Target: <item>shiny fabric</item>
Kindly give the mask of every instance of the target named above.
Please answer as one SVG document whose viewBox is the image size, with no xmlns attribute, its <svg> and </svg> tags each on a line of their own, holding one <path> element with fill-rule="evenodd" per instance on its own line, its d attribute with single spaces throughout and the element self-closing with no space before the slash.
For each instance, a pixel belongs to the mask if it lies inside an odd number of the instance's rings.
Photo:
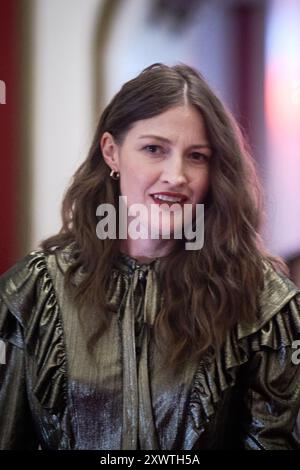
<svg viewBox="0 0 300 470">
<path fill-rule="evenodd" d="M 97 342 L 93 359 L 88 353 L 85 338 L 76 310 L 63 286 L 64 273 L 72 259 L 71 248 L 50 253 L 35 250 L 0 278 L 0 338 L 6 342 L 6 364 L 0 365 L 0 449 L 34 449 L 39 445 L 44 449 L 154 449 L 176 450 L 203 449 L 291 449 L 300 448 L 294 429 L 300 402 L 300 367 L 292 362 L 293 341 L 300 339 L 300 293 L 291 281 L 275 272 L 269 264 L 265 263 L 265 287 L 260 297 L 258 321 L 250 327 L 239 325 L 228 336 L 222 352 L 216 359 L 207 355 L 200 361 L 190 361 L 176 373 L 162 366 L 162 360 L 153 340 L 152 328 L 162 295 L 159 279 L 159 260 L 141 265 L 133 258 L 121 253 L 112 272 L 108 298 L 116 308 L 110 327 Z M 75 282 L 80 282 L 82 274 L 79 270 Z"/>
</svg>

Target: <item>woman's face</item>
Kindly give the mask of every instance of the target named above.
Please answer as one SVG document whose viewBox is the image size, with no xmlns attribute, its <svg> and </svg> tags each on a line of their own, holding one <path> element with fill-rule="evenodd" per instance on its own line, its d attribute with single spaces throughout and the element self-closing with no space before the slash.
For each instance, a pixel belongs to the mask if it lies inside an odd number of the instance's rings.
<svg viewBox="0 0 300 470">
<path fill-rule="evenodd" d="M 127 196 L 127 206 L 136 203 L 144 204 L 150 215 L 151 205 L 158 204 L 166 203 L 169 205 L 179 200 L 180 204 L 193 204 L 193 215 L 197 203 L 203 202 L 210 185 L 210 166 L 209 162 L 212 151 L 208 141 L 202 116 L 194 106 L 181 105 L 170 109 L 153 118 L 137 121 L 128 132 L 121 146 L 117 146 L 107 132 L 103 134 L 101 141 L 102 152 L 106 161 L 111 168 L 120 172 L 120 190 L 122 196 Z M 170 213 L 162 210 L 162 217 L 166 217 L 170 220 Z M 171 233 L 174 228 L 175 220 L 171 216 Z M 161 230 L 162 219 L 160 219 L 159 226 L 155 228 L 160 232 Z M 141 222 L 146 225 L 149 219 Z M 170 201 L 166 201 L 169 197 Z"/>
</svg>

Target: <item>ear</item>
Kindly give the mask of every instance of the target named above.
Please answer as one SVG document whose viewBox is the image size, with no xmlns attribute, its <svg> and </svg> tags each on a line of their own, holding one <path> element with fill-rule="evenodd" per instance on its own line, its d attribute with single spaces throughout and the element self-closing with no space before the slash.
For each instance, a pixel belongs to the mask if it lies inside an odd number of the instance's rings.
<svg viewBox="0 0 300 470">
<path fill-rule="evenodd" d="M 119 171 L 119 148 L 114 139 L 112 135 L 108 132 L 104 132 L 100 140 L 100 148 L 104 159 L 107 164 L 112 170 Z"/>
</svg>

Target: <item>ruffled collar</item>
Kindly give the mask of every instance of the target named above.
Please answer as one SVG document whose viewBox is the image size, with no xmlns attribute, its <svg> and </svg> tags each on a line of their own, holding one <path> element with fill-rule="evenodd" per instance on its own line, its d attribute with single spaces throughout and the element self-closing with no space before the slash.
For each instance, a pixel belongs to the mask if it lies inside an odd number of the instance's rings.
<svg viewBox="0 0 300 470">
<path fill-rule="evenodd" d="M 251 325 L 238 325 L 238 338 L 241 339 L 254 333 L 264 326 L 277 312 L 299 292 L 299 288 L 287 277 L 279 273 L 272 267 L 270 263 L 264 260 L 264 287 L 258 298 L 260 312 L 259 319 Z M 142 271 L 146 274 L 150 270 L 158 271 L 160 267 L 163 257 L 154 259 L 149 263 L 139 263 L 137 259 L 120 251 L 114 264 L 117 271 L 131 275 L 137 270 Z M 70 261 L 70 257 L 73 252 L 70 246 L 55 255 L 59 266 L 63 272 L 67 267 Z M 82 274 L 79 269 L 75 282 L 81 279 Z"/>
</svg>

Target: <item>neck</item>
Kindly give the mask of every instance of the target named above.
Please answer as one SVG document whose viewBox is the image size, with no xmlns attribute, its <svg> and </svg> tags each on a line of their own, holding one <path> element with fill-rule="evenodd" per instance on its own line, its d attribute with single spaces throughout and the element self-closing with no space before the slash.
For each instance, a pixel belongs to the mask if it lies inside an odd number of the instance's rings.
<svg viewBox="0 0 300 470">
<path fill-rule="evenodd" d="M 174 240 L 151 240 L 147 239 L 145 240 L 141 239 L 135 240 L 129 238 L 125 240 L 120 240 L 119 245 L 120 251 L 136 259 L 141 262 L 145 262 L 150 261 L 154 259 L 168 255 L 172 249 L 174 245 Z"/>
</svg>

